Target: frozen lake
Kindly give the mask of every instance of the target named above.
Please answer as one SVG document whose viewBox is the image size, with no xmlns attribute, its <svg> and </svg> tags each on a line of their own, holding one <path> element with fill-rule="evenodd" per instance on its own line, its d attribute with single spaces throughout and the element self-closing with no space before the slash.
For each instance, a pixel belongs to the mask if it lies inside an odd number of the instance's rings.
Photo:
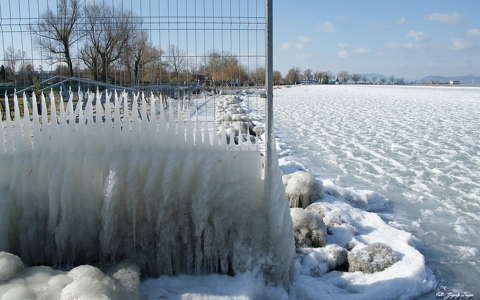
<svg viewBox="0 0 480 300">
<path fill-rule="evenodd" d="M 280 139 L 294 149 L 294 159 L 303 164 L 322 179 L 332 179 L 338 185 L 381 192 L 393 202 L 393 208 L 381 215 L 394 226 L 413 233 L 419 240 L 416 246 L 425 256 L 428 264 L 439 281 L 450 289 L 461 292 L 468 292 L 480 296 L 478 281 L 480 274 L 480 146 L 480 88 L 442 87 L 335 86 L 301 86 L 275 89 L 275 117 L 276 131 Z M 424 297 L 434 299 L 433 294 Z"/>
</svg>

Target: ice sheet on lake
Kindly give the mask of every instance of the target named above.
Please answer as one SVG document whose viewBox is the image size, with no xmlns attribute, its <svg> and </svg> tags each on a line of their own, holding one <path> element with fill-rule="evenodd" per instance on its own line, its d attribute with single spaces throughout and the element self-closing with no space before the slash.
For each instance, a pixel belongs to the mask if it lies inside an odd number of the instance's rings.
<svg viewBox="0 0 480 300">
<path fill-rule="evenodd" d="M 480 256 L 466 255 L 465 249 L 479 249 L 478 229 L 480 225 L 480 130 L 480 88 L 390 86 L 319 85 L 275 89 L 275 117 L 277 134 L 283 143 L 290 144 L 296 163 L 290 162 L 289 170 L 300 165 L 307 166 L 312 173 L 343 187 L 374 191 L 387 197 L 394 206 L 389 215 L 396 227 L 413 233 L 420 240 L 415 243 L 426 256 L 427 263 L 435 272 L 437 277 L 453 290 L 480 295 L 477 279 L 480 275 Z"/>
</svg>

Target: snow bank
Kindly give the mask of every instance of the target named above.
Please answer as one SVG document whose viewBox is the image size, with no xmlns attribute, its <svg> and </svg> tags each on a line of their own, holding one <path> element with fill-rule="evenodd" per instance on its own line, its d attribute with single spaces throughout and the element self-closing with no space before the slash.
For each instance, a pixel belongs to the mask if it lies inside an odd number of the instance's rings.
<svg viewBox="0 0 480 300">
<path fill-rule="evenodd" d="M 379 212 L 384 211 L 391 208 L 391 204 L 389 200 L 379 193 L 373 191 L 365 190 L 356 190 L 352 188 L 343 188 L 335 184 L 330 180 L 326 180 L 323 182 L 325 193 L 344 200 L 353 206 L 358 208 L 372 212 Z"/>
<path fill-rule="evenodd" d="M 9 279 L 0 280 L 0 300 L 36 300 L 40 299 L 51 300 L 132 300 L 139 299 L 138 289 L 139 287 L 139 270 L 134 266 L 126 264 L 120 264 L 114 267 L 114 272 L 110 274 L 106 274 L 92 266 L 85 265 L 74 268 L 68 272 L 52 269 L 51 267 L 41 266 L 32 267 L 23 269 L 18 267 L 18 265 L 24 266 L 19 257 L 5 252 L 0 252 L 0 270 L 10 269 Z M 17 266 L 9 269 L 5 263 Z M 128 274 L 128 276 L 119 276 L 119 274 Z"/>
<path fill-rule="evenodd" d="M 251 300 L 255 299 L 270 300 L 285 300 L 289 299 L 287 292 L 283 289 L 273 287 L 265 286 L 263 279 L 251 273 L 245 273 L 233 277 L 215 274 L 203 276 L 194 276 L 182 275 L 173 277 L 169 276 L 164 276 L 157 279 L 148 279 L 143 282 L 140 290 L 143 299 L 148 300 L 160 299 L 179 300 Z"/>
<path fill-rule="evenodd" d="M 433 289 L 435 285 L 435 281 L 430 271 L 426 269 L 423 255 L 411 245 L 413 239 L 412 234 L 390 227 L 376 214 L 355 208 L 339 199 L 326 194 L 321 203 L 325 212 L 324 220 L 328 229 L 327 244 L 335 244 L 354 251 L 375 243 L 382 243 L 389 246 L 400 256 L 400 260 L 384 270 L 376 273 L 350 272 L 341 272 L 335 271 L 326 273 L 322 276 L 316 277 L 305 275 L 304 266 L 297 275 L 293 284 L 297 299 L 411 299 L 421 295 Z"/>
<path fill-rule="evenodd" d="M 294 250 L 294 244 L 288 207 L 279 173 L 275 175 L 276 186 L 271 199 L 265 199 L 262 171 L 262 158 L 257 147 L 248 141 L 229 145 L 223 136 L 217 136 L 207 124 L 188 121 L 190 114 L 179 109 L 166 111 L 156 105 L 156 99 L 152 97 L 148 106 L 143 96 L 115 95 L 113 104 L 108 94 L 104 107 L 99 96 L 92 94 L 80 95 L 80 102 L 74 111 L 71 94 L 67 106 L 56 107 L 55 101 L 50 101 L 52 114 L 50 122 L 45 115 L 39 116 L 33 104 L 32 121 L 27 110 L 25 119 L 19 118 L 17 98 L 14 98 L 17 118 L 0 123 L 0 223 L 0 249 L 17 254 L 28 264 L 73 265 L 129 259 L 139 265 L 144 275 L 156 276 L 184 273 L 192 274 L 258 272 L 274 283 L 286 284 L 290 281 Z M 42 111 L 47 111 L 46 99 L 41 97 Z M 86 109 L 81 109 L 84 100 Z M 88 286 L 88 282 L 78 284 Z"/>
</svg>

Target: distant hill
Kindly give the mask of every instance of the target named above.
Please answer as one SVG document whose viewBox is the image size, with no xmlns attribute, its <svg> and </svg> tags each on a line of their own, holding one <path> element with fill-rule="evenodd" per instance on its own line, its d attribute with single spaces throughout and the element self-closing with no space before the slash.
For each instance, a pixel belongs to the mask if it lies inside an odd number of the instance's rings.
<svg viewBox="0 0 480 300">
<path fill-rule="evenodd" d="M 466 76 L 450 76 L 452 77 L 444 76 L 427 76 L 417 81 L 418 82 L 422 83 L 437 82 L 446 83 L 450 81 L 450 80 L 454 81 L 458 81 L 463 84 L 480 84 L 480 76 L 468 75 L 464 75 Z"/>
</svg>

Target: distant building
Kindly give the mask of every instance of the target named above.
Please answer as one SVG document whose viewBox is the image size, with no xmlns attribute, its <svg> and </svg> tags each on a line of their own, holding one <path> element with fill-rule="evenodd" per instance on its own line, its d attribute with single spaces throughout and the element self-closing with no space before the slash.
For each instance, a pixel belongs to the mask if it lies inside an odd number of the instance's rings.
<svg viewBox="0 0 480 300">
<path fill-rule="evenodd" d="M 451 85 L 459 85 L 460 83 L 460 81 L 450 80 L 449 83 Z"/>
</svg>

